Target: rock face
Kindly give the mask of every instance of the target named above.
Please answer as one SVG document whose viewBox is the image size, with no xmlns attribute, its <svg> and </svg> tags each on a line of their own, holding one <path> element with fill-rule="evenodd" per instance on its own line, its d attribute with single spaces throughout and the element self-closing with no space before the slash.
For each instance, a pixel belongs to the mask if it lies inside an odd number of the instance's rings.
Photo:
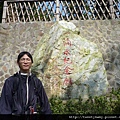
<svg viewBox="0 0 120 120">
<path fill-rule="evenodd" d="M 57 95 L 64 99 L 75 98 L 79 98 L 80 95 L 83 99 L 87 99 L 90 96 L 97 96 L 105 94 L 107 92 L 109 84 L 108 85 L 107 77 L 103 61 L 102 54 L 95 43 L 91 42 L 90 41 L 83 38 L 79 35 L 79 32 L 76 27 L 73 23 L 63 21 L 59 21 L 54 24 L 48 34 L 45 34 L 39 42 L 39 43 L 35 51 L 33 56 L 34 62 L 32 69 L 32 71 L 37 73 L 38 76 L 46 87 L 45 89 L 49 95 L 49 97 L 52 95 Z"/>
</svg>

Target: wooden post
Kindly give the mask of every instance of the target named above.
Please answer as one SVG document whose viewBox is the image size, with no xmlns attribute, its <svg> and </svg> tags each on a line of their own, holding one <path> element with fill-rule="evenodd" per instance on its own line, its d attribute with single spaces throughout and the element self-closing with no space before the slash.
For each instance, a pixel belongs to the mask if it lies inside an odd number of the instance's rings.
<svg viewBox="0 0 120 120">
<path fill-rule="evenodd" d="M 114 19 L 115 19 L 114 10 L 113 4 L 113 0 L 109 0 L 110 8 L 111 18 Z"/>
<path fill-rule="evenodd" d="M 59 21 L 59 0 L 56 0 L 56 21 Z"/>
<path fill-rule="evenodd" d="M 7 6 L 8 8 L 7 3 L 7 1 L 4 1 L 3 9 L 2 22 L 3 23 L 5 23 L 6 16 L 7 10 Z"/>
</svg>

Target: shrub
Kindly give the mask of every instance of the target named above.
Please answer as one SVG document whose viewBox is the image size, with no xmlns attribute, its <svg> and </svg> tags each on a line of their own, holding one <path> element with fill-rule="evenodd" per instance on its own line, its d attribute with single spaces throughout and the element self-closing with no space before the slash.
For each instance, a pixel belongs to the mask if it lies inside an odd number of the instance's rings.
<svg viewBox="0 0 120 120">
<path fill-rule="evenodd" d="M 51 111 L 52 109 L 53 114 L 120 114 L 120 89 L 116 90 L 113 90 L 108 94 L 101 96 L 95 96 L 94 98 L 90 97 L 89 98 L 88 100 L 84 101 L 83 100 L 80 96 L 79 99 L 75 99 L 63 100 L 59 97 L 57 96 L 52 96 L 50 99 Z"/>
</svg>

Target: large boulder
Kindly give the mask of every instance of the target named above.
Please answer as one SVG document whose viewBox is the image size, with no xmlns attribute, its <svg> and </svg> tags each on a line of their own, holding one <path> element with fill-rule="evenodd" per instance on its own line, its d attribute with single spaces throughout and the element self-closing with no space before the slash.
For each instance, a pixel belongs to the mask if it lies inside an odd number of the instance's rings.
<svg viewBox="0 0 120 120">
<path fill-rule="evenodd" d="M 97 96 L 106 94 L 108 90 L 108 85 L 107 77 L 103 61 L 102 54 L 95 43 L 89 41 L 80 36 L 79 32 L 74 24 L 70 22 L 63 21 L 59 21 L 54 24 L 51 28 L 48 34 L 45 34 L 39 42 L 33 56 L 34 62 L 32 69 L 32 71 L 36 73 L 43 83 L 46 91 L 47 92 L 49 97 L 52 95 L 57 95 L 64 99 L 73 98 L 79 98 L 80 95 L 83 99 L 87 99 L 90 96 Z"/>
</svg>

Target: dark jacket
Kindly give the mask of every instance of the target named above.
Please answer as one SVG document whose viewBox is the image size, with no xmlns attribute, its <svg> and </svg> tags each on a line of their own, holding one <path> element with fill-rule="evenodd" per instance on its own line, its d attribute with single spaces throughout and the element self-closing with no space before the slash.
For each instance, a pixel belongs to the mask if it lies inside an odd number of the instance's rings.
<svg viewBox="0 0 120 120">
<path fill-rule="evenodd" d="M 37 104 L 39 104 L 40 108 L 40 113 L 43 114 L 51 114 L 51 111 L 48 99 L 43 86 L 41 81 L 35 76 L 33 74 L 29 76 L 28 80 L 29 96 L 28 102 L 26 105 L 27 96 L 26 98 L 27 93 L 26 84 L 27 75 L 21 75 L 17 73 L 16 74 L 12 76 L 7 79 L 6 80 L 3 87 L 1 95 L 0 106 L 0 114 L 30 114 L 30 107 L 32 107 L 35 113 L 36 111 L 37 113 Z M 34 80 L 36 80 L 37 88 L 38 89 L 36 91 Z M 17 85 L 17 89 L 15 90 L 14 91 L 14 86 Z M 36 92 L 37 91 L 37 94 Z"/>
</svg>

